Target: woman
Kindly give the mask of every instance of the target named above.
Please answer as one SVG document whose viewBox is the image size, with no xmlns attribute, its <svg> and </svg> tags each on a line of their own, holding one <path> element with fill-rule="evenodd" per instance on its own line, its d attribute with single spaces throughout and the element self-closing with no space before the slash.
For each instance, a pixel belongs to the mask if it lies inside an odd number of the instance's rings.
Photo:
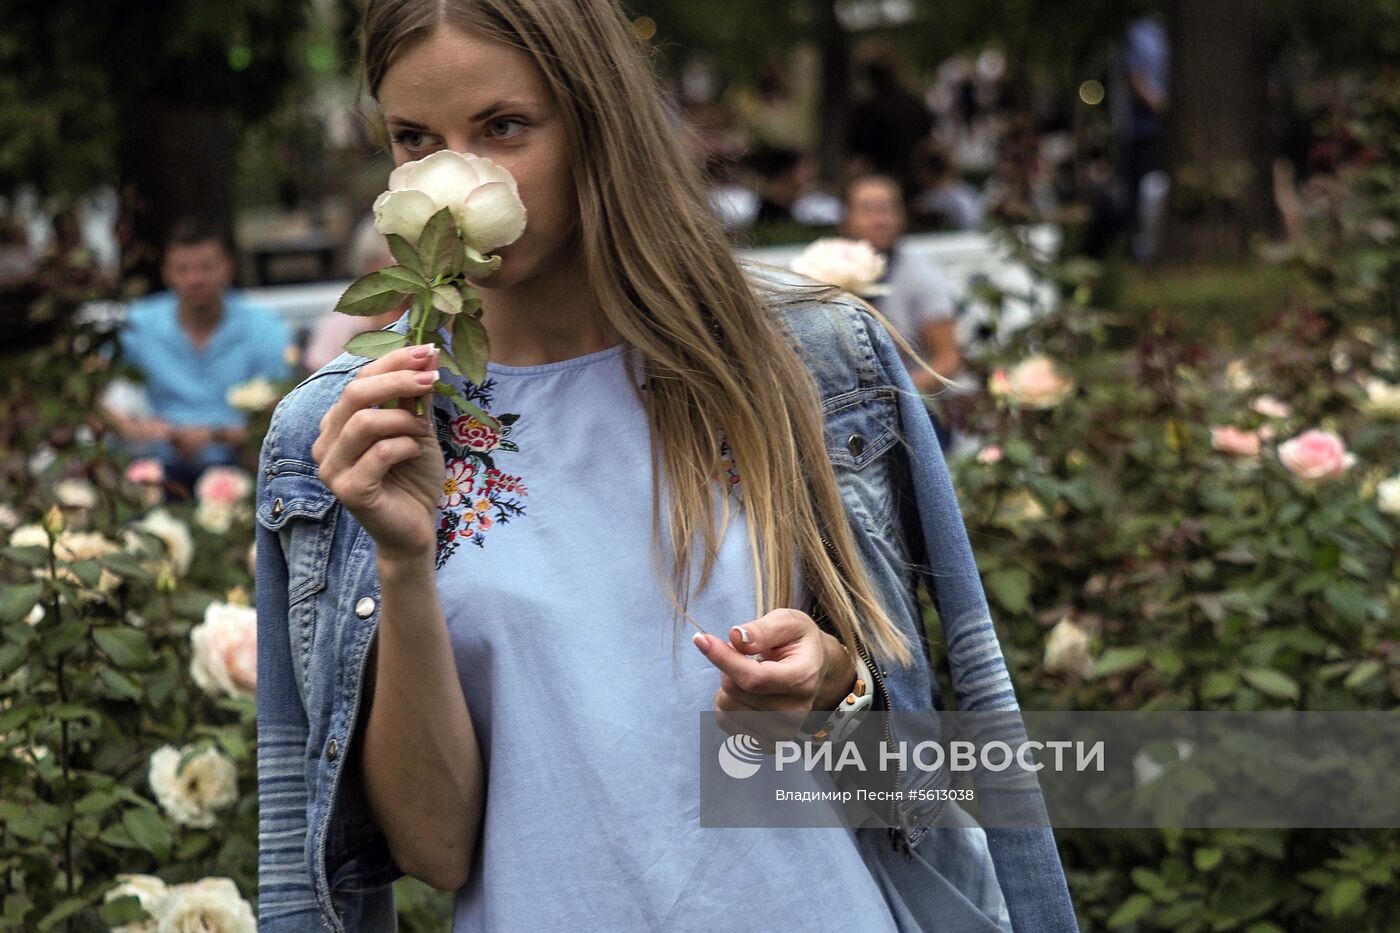
<svg viewBox="0 0 1400 933">
<path fill-rule="evenodd" d="M 258 493 L 260 929 L 393 929 L 392 880 L 406 872 L 456 895 L 454 928 L 642 930 L 827 927 L 919 929 L 919 882 L 943 882 L 950 929 L 1008 930 L 1003 889 L 1036 917 L 1045 877 L 1061 911 L 1069 905 L 1056 857 L 997 885 L 981 833 L 949 829 L 947 853 L 896 828 L 907 859 L 889 868 L 866 830 L 701 829 L 696 815 L 695 714 L 705 710 L 829 711 L 856 689 L 856 667 L 867 667 L 889 708 L 929 707 L 932 678 L 903 577 L 863 570 L 863 546 L 892 536 L 893 403 L 880 353 L 891 345 L 848 304 L 821 305 L 787 288 L 760 288 L 736 266 L 681 142 L 668 131 L 654 80 L 614 0 L 370 0 L 363 29 L 367 87 L 382 108 L 397 164 L 446 148 L 492 158 L 515 175 L 530 221 L 480 291 L 492 350 L 486 382 L 462 386 L 504 426 L 499 434 L 441 407 L 425 418 L 383 403 L 428 396 L 439 369 L 431 347 L 408 347 L 370 363 L 342 355 L 281 402 L 264 446 Z M 839 487 L 826 441 L 833 424 L 846 425 L 840 454 L 851 473 Z M 963 539 L 949 543 L 959 562 L 953 591 L 975 578 Z M 703 631 L 693 639 L 700 656 L 677 649 L 682 614 Z M 819 336 L 839 321 L 862 362 Z M 824 422 L 818 390 L 855 399 Z M 926 528 L 956 527 L 933 505 L 911 519 Z M 1001 663 L 988 622 L 973 639 Z M 1003 667 L 989 682 L 1015 704 Z"/>
</svg>

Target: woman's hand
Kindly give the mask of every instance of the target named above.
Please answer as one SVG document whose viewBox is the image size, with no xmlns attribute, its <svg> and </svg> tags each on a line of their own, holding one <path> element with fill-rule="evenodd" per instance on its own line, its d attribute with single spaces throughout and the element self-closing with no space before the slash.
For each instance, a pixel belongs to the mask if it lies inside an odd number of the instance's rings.
<svg viewBox="0 0 1400 933">
<path fill-rule="evenodd" d="M 322 418 L 319 436 L 311 449 L 321 479 L 374 539 L 380 561 L 416 562 L 429 558 L 435 550 L 438 507 L 444 476 L 443 458 L 431 424 L 432 401 L 425 403 L 426 415 L 415 415 L 409 403 L 396 408 L 374 407 L 394 399 L 408 401 L 429 395 L 437 378 L 437 348 L 428 346 L 402 348 L 364 366 Z"/>
<path fill-rule="evenodd" d="M 756 712 L 788 714 L 752 718 L 754 729 L 745 720 L 743 731 L 754 734 L 766 725 L 758 739 L 791 739 L 811 711 L 833 709 L 851 688 L 856 673 L 842 642 L 820 629 L 807 613 L 786 607 L 771 612 L 754 621 L 731 628 L 729 644 L 707 634 L 696 634 L 693 640 L 701 652 L 722 672 L 721 685 L 715 696 L 715 709 L 722 714 Z"/>
</svg>

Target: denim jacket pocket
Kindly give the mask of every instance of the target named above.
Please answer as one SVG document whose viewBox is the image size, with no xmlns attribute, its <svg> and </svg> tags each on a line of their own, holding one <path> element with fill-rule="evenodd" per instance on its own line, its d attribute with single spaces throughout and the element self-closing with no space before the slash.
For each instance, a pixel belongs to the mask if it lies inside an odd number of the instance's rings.
<svg viewBox="0 0 1400 933">
<path fill-rule="evenodd" d="M 898 440 L 899 417 L 893 388 L 876 385 L 843 392 L 823 400 L 827 452 L 843 497 L 852 511 L 852 516 L 860 521 L 870 533 L 883 538 L 890 535 L 894 526 L 896 501 L 890 459 L 887 454 Z"/>
<path fill-rule="evenodd" d="M 335 517 L 336 497 L 315 475 L 316 466 L 298 461 L 279 461 L 269 467 L 273 472 L 257 505 L 256 519 L 263 527 L 279 536 L 283 553 L 287 558 L 287 608 L 289 633 L 296 648 L 293 655 L 296 679 L 306 701 L 306 671 L 312 647 L 316 624 L 316 595 L 326 588 L 336 522 Z"/>
</svg>

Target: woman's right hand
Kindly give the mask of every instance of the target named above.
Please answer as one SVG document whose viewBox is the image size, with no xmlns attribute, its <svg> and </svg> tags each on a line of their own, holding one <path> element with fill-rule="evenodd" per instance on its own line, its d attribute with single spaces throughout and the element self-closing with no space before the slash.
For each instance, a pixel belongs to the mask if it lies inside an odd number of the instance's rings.
<svg viewBox="0 0 1400 933">
<path fill-rule="evenodd" d="M 428 345 L 402 348 L 364 366 L 321 420 L 320 433 L 311 450 L 322 481 L 375 540 L 380 560 L 415 561 L 429 558 L 435 550 L 438 507 L 444 479 L 444 463 L 432 424 L 432 387 L 437 378 L 438 349 Z M 414 399 L 424 399 L 425 415 L 414 414 Z M 404 400 L 398 408 L 374 407 L 394 399 Z"/>
</svg>

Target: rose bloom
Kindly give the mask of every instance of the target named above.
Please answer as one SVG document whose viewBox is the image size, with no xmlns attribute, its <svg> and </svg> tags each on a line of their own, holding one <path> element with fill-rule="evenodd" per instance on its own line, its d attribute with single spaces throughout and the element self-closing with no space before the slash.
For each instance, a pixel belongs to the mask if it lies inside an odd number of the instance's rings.
<svg viewBox="0 0 1400 933">
<path fill-rule="evenodd" d="M 884 275 L 887 261 L 867 242 L 834 237 L 819 239 L 810 244 L 791 264 L 792 270 L 817 281 L 833 285 L 858 294 L 868 289 Z"/>
<path fill-rule="evenodd" d="M 1367 399 L 1364 409 L 1367 413 L 1380 417 L 1391 418 L 1400 418 L 1400 385 L 1390 385 L 1382 380 L 1372 378 L 1366 383 Z"/>
<path fill-rule="evenodd" d="M 1356 462 L 1355 455 L 1348 452 L 1342 439 L 1334 432 L 1312 429 L 1279 445 L 1278 456 L 1283 465 L 1300 480 L 1311 483 L 1338 477 Z"/>
<path fill-rule="evenodd" d="M 208 877 L 196 882 L 171 886 L 167 895 L 159 904 L 159 930 L 174 933 L 256 933 L 257 921 L 250 905 L 241 897 L 234 881 L 226 877 Z"/>
<path fill-rule="evenodd" d="M 1089 635 L 1083 628 L 1068 618 L 1063 618 L 1049 633 L 1045 645 L 1043 665 L 1046 670 L 1055 673 L 1070 674 L 1085 679 L 1091 674 L 1094 662 L 1089 650 Z"/>
<path fill-rule="evenodd" d="M 1377 484 L 1376 491 L 1378 506 L 1379 510 L 1389 515 L 1400 517 L 1400 473 Z"/>
<path fill-rule="evenodd" d="M 125 473 L 125 478 L 128 482 L 136 484 L 161 484 L 164 480 L 164 473 L 163 466 L 160 461 L 153 458 L 145 458 L 134 460 L 128 464 Z"/>
<path fill-rule="evenodd" d="M 178 770 L 180 760 L 190 746 L 179 749 L 166 745 L 157 750 L 150 758 L 148 780 L 152 790 L 165 812 L 179 824 L 199 828 L 210 828 L 216 824 L 215 811 L 226 808 L 237 801 L 237 768 L 232 759 L 212 747 L 193 757 L 183 768 Z"/>
<path fill-rule="evenodd" d="M 523 234 L 526 222 L 526 210 L 518 194 L 517 182 L 509 171 L 488 159 L 444 149 L 418 160 L 404 163 L 390 172 L 389 189 L 377 198 L 373 206 L 375 229 L 384 235 L 397 234 L 415 245 L 428 220 L 441 209 L 449 208 L 467 244 L 483 254 L 514 242 Z"/>
<path fill-rule="evenodd" d="M 1008 371 L 999 369 L 994 372 L 988 390 L 994 395 L 1008 398 L 1017 404 L 1025 407 L 1043 409 L 1054 407 L 1071 394 L 1074 388 L 1073 381 L 1059 373 L 1053 361 L 1043 356 L 1034 356 L 1022 361 Z"/>
<path fill-rule="evenodd" d="M 1212 446 L 1216 450 L 1237 456 L 1254 457 L 1259 455 L 1261 439 L 1258 433 L 1251 431 L 1244 431 L 1231 426 L 1211 427 Z"/>
<path fill-rule="evenodd" d="M 226 395 L 226 400 L 229 405 L 241 411 L 252 413 L 260 412 L 279 400 L 275 385 L 268 379 L 260 376 L 231 388 Z"/>
<path fill-rule="evenodd" d="M 206 609 L 203 622 L 190 631 L 192 649 L 191 674 L 197 685 L 208 694 L 253 697 L 256 687 L 256 612 L 252 607 L 213 602 Z"/>
<path fill-rule="evenodd" d="M 231 506 L 241 501 L 252 493 L 253 487 L 252 481 L 246 472 L 236 467 L 228 466 L 214 466 L 204 471 L 195 485 L 195 496 L 201 506 Z"/>
<path fill-rule="evenodd" d="M 159 907 L 166 897 L 169 890 L 164 881 L 156 876 L 140 874 L 119 873 L 116 877 L 118 884 L 104 894 L 104 903 L 113 901 L 124 896 L 135 896 L 144 910 L 151 915 L 149 919 L 113 927 L 110 933 L 153 933 L 157 928 L 157 918 Z"/>
<path fill-rule="evenodd" d="M 97 503 L 97 495 L 95 487 L 89 482 L 79 479 L 64 479 L 54 485 L 54 495 L 58 502 L 67 508 L 92 509 Z"/>
<path fill-rule="evenodd" d="M 984 464 L 993 464 L 999 462 L 1003 459 L 1003 449 L 998 445 L 988 445 L 980 450 L 976 456 L 977 462 Z"/>
<path fill-rule="evenodd" d="M 1286 403 L 1270 395 L 1261 395 L 1251 403 L 1251 408 L 1256 412 L 1267 417 L 1282 419 L 1290 417 L 1293 409 Z"/>
<path fill-rule="evenodd" d="M 499 447 L 499 435 L 469 415 L 463 415 L 453 420 L 451 426 L 454 440 L 462 446 L 475 451 L 489 452 Z"/>
</svg>

